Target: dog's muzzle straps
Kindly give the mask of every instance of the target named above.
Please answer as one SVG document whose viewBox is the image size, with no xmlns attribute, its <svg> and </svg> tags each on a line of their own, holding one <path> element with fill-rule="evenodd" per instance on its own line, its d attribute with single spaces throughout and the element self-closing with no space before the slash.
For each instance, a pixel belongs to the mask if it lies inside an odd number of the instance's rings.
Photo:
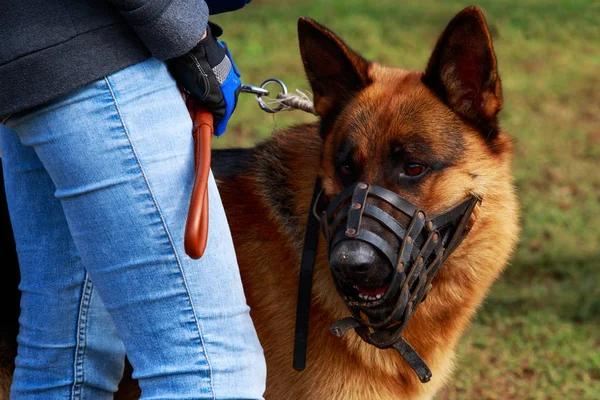
<svg viewBox="0 0 600 400">
<path fill-rule="evenodd" d="M 425 212 L 397 194 L 382 187 L 360 182 L 345 189 L 327 204 L 323 201 L 319 181 L 317 181 L 308 222 L 300 274 L 294 357 L 294 369 L 304 370 L 306 355 L 306 342 L 308 331 L 308 313 L 312 283 L 312 275 L 317 244 L 318 230 L 315 226 L 319 221 L 327 243 L 328 257 L 340 242 L 348 240 L 362 241 L 372 246 L 382 254 L 393 270 L 392 279 L 385 293 L 378 300 L 364 300 L 347 293 L 337 275 L 332 271 L 333 280 L 338 293 L 345 302 L 352 316 L 335 323 L 331 328 L 332 333 L 340 337 L 352 328 L 366 342 L 380 348 L 395 348 L 424 383 L 430 380 L 431 372 L 421 357 L 402 337 L 409 320 L 431 289 L 433 279 L 444 261 L 459 245 L 470 229 L 469 222 L 472 212 L 481 199 L 473 195 L 440 215 L 428 218 Z M 397 243 L 390 243 L 376 232 L 368 229 L 363 223 L 365 217 L 378 222 L 381 227 L 394 235 Z M 372 321 L 365 312 L 370 308 L 385 308 L 387 315 Z"/>
<path fill-rule="evenodd" d="M 297 305 L 295 335 L 293 359 L 293 368 L 298 371 L 304 370 L 306 365 L 306 360 L 310 306 L 314 265 L 316 256 L 319 232 L 319 221 L 313 212 L 309 212 L 300 269 Z M 317 179 L 313 193 L 311 204 L 311 211 L 314 204 L 316 204 L 321 188 L 320 180 Z"/>
</svg>

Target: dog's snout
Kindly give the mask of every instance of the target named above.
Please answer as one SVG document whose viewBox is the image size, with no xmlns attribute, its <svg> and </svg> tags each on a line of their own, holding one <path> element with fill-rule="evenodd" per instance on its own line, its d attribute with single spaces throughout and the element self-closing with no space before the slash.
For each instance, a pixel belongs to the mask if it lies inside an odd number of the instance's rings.
<svg viewBox="0 0 600 400">
<path fill-rule="evenodd" d="M 376 262 L 377 256 L 376 250 L 371 246 L 363 242 L 352 240 L 345 240 L 338 244 L 333 250 L 330 261 L 332 269 L 343 274 L 350 273 L 365 273 Z"/>
<path fill-rule="evenodd" d="M 330 256 L 330 265 L 334 272 L 341 277 L 344 281 L 356 284 L 362 284 L 371 282 L 378 282 L 388 275 L 390 269 L 386 262 L 375 248 L 367 243 L 356 240 L 344 240 L 335 246 Z"/>
</svg>

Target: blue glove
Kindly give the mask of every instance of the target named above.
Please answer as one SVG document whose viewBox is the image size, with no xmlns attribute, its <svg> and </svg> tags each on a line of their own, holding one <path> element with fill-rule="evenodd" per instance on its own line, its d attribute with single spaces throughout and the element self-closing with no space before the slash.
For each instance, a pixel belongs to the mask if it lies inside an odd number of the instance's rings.
<svg viewBox="0 0 600 400">
<path fill-rule="evenodd" d="M 201 104 L 213 114 L 215 125 L 214 135 L 219 136 L 224 133 L 228 122 L 237 104 L 238 95 L 241 87 L 240 74 L 235 65 L 226 44 L 217 40 L 222 33 L 222 29 L 216 24 L 209 22 L 207 29 L 207 36 L 187 54 L 173 59 L 167 60 L 167 64 L 171 73 L 177 82 L 191 95 L 197 98 Z"/>
<path fill-rule="evenodd" d="M 225 113 L 221 121 L 216 124 L 215 129 L 215 135 L 219 136 L 224 133 L 228 122 L 237 105 L 238 97 L 241 86 L 241 81 L 240 79 L 241 75 L 234 62 L 230 52 L 224 42 L 218 41 L 218 43 L 226 50 L 226 58 L 228 58 L 230 62 L 230 68 L 224 81 L 220 84 L 220 88 L 223 94 L 225 105 Z"/>
</svg>

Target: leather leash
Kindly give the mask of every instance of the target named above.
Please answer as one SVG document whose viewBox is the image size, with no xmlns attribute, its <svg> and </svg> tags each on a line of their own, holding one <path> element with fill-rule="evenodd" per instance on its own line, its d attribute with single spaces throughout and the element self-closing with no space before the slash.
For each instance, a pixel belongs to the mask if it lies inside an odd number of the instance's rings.
<svg viewBox="0 0 600 400">
<path fill-rule="evenodd" d="M 211 157 L 211 138 L 214 131 L 213 118 L 212 114 L 198 105 L 193 97 L 183 97 L 193 122 L 194 153 L 195 159 L 195 175 L 186 224 L 184 240 L 184 246 L 186 254 L 193 259 L 200 259 L 204 253 L 206 247 L 208 235 L 208 179 L 210 171 Z"/>
<path fill-rule="evenodd" d="M 205 251 L 208 235 L 208 196 L 207 187 L 211 161 L 211 138 L 214 132 L 214 123 L 212 114 L 208 111 L 199 106 L 199 104 L 192 96 L 188 96 L 185 91 L 181 90 L 182 96 L 193 122 L 194 153 L 195 159 L 195 175 L 184 235 L 184 246 L 186 254 L 193 259 L 200 259 Z M 285 107 L 283 100 L 277 108 L 272 109 L 265 104 L 261 97 L 270 93 L 265 87 L 271 83 L 276 83 L 281 87 L 283 95 L 287 95 L 287 89 L 283 82 L 274 78 L 265 80 L 260 87 L 245 85 L 240 87 L 241 92 L 255 94 L 261 108 L 266 111 L 272 113 L 279 111 Z"/>
</svg>

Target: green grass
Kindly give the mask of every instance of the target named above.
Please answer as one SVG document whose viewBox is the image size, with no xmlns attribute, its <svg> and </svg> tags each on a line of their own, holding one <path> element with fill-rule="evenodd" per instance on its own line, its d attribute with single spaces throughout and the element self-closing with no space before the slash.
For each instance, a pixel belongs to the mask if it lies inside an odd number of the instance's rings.
<svg viewBox="0 0 600 400">
<path fill-rule="evenodd" d="M 493 33 L 505 95 L 505 108 L 501 115 L 503 128 L 514 136 L 517 142 L 515 173 L 523 214 L 521 242 L 511 266 L 493 289 L 460 346 L 460 356 L 453 381 L 439 399 L 600 399 L 600 208 L 600 9 L 600 1 L 553 1 L 487 0 L 478 3 L 485 11 Z M 330 27 L 358 51 L 370 59 L 405 68 L 422 69 L 439 34 L 451 17 L 468 2 L 421 0 L 417 2 L 340 0 L 322 1 L 254 0 L 253 4 L 239 12 L 214 18 L 225 27 L 225 37 L 246 83 L 257 84 L 271 76 L 282 78 L 290 89 L 308 89 L 297 48 L 296 21 L 299 15 L 310 16 Z M 216 142 L 217 147 L 248 146 L 269 136 L 276 128 L 313 119 L 302 112 L 281 113 L 274 117 L 260 111 L 251 96 L 243 95 L 227 134 Z"/>
</svg>

